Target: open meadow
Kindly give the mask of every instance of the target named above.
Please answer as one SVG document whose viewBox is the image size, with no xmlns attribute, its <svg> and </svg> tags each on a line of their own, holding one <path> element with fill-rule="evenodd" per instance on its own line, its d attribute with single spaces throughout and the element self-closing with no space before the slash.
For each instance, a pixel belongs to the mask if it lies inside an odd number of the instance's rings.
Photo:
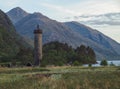
<svg viewBox="0 0 120 89">
<path fill-rule="evenodd" d="M 52 67 L 40 68 L 34 67 L 16 68 L 0 68 L 0 89 L 120 89 L 120 67 L 80 67 L 82 66 L 75 67 L 66 66 L 62 67 Z"/>
</svg>

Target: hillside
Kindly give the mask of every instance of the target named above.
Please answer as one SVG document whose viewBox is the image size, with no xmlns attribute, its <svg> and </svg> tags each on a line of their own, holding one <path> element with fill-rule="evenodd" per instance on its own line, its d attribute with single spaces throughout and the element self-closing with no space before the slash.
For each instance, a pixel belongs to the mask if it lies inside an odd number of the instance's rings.
<svg viewBox="0 0 120 89">
<path fill-rule="evenodd" d="M 74 31 L 82 35 L 82 36 L 91 40 L 104 47 L 105 48 L 109 49 L 109 51 L 113 52 L 119 55 L 120 55 L 120 51 L 119 53 L 120 49 L 120 44 L 115 41 L 109 37 L 98 31 L 89 27 L 84 25 L 77 22 L 73 22 L 75 21 L 71 22 L 66 22 L 64 23 Z"/>
<path fill-rule="evenodd" d="M 43 29 L 43 44 L 53 41 L 58 41 L 63 43 L 67 43 L 74 48 L 75 48 L 81 45 L 82 44 L 92 47 L 94 49 L 97 56 L 97 59 L 100 60 L 104 58 L 106 58 L 108 60 L 119 60 L 120 58 L 120 52 L 119 54 L 120 48 L 120 44 L 119 44 L 110 38 L 106 36 L 98 31 L 95 30 L 91 28 L 76 22 L 72 22 L 62 23 L 51 19 L 45 16 L 38 12 L 36 13 L 30 14 L 22 18 L 22 19 L 15 23 L 15 27 L 18 33 L 23 36 L 26 37 L 30 37 L 28 38 L 33 39 L 33 31 L 35 28 L 36 24 L 39 24 L 41 29 Z"/>
<path fill-rule="evenodd" d="M 21 47 L 27 47 L 28 44 L 24 41 L 24 39 L 17 34 L 14 27 L 12 23 L 9 19 L 7 15 L 2 11 L 0 9 L 0 62 L 2 60 L 3 61 L 7 61 L 13 58 L 19 50 Z"/>
<path fill-rule="evenodd" d="M 97 43 L 109 49 L 110 49 L 115 52 L 119 54 L 120 54 L 119 49 L 120 51 L 120 44 L 110 38 L 106 36 L 102 33 L 96 30 L 84 25 L 77 22 L 66 22 L 65 24 L 69 27 L 74 31 L 80 34 L 84 37 L 96 42 Z"/>
</svg>

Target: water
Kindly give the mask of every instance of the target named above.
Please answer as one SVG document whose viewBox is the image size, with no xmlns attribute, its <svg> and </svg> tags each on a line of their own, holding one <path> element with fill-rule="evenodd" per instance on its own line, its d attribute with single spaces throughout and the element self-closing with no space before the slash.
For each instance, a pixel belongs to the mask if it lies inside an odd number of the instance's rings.
<svg viewBox="0 0 120 89">
<path fill-rule="evenodd" d="M 107 61 L 108 63 L 109 66 L 112 62 L 115 66 L 120 66 L 120 60 L 112 60 L 114 61 L 110 60 L 112 61 Z M 92 66 L 101 66 L 100 63 L 102 61 L 97 61 L 97 64 L 92 64 Z M 88 66 L 88 64 L 83 65 L 86 66 Z"/>
</svg>

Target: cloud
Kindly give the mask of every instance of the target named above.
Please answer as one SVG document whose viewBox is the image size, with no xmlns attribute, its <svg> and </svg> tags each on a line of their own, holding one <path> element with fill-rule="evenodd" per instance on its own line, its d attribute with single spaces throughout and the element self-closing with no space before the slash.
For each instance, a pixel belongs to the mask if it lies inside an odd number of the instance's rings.
<svg viewBox="0 0 120 89">
<path fill-rule="evenodd" d="M 67 19 L 77 21 L 78 21 L 85 24 L 96 25 L 120 25 L 120 12 L 118 13 L 112 13 L 97 15 L 86 15 L 76 16 L 69 18 L 71 17 L 68 18 L 64 18 Z"/>
<path fill-rule="evenodd" d="M 65 7 L 66 6 L 60 6 L 52 4 L 44 3 L 41 4 L 41 5 L 48 8 L 55 10 L 60 13 L 68 14 L 73 15 L 80 15 L 80 13 L 78 13 Z"/>
<path fill-rule="evenodd" d="M 85 21 L 81 21 L 81 23 L 86 23 L 92 25 L 120 25 L 120 22 L 116 21 L 118 22 L 114 21 L 110 22 L 112 21 L 101 21 L 95 20 L 91 20 L 86 22 Z"/>
<path fill-rule="evenodd" d="M 23 0 L 0 0 L 1 4 L 0 2 L 0 8 L 4 11 L 6 12 L 11 9 L 18 6 L 18 4 Z"/>
<path fill-rule="evenodd" d="M 21 0 L 3 0 L 5 1 L 1 4 L 3 4 L 9 7 L 12 6 L 13 6 L 19 3 Z"/>
</svg>

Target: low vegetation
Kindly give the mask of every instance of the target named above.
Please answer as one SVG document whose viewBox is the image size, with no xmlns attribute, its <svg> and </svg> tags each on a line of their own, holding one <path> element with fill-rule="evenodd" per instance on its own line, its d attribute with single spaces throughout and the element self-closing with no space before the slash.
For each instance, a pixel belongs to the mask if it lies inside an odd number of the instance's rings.
<svg viewBox="0 0 120 89">
<path fill-rule="evenodd" d="M 119 89 L 120 87 L 120 68 L 118 67 L 79 67 L 81 66 L 72 67 L 68 66 L 70 67 L 62 66 L 64 67 L 39 68 L 31 68 L 33 67 L 25 68 L 0 68 L 0 89 Z"/>
</svg>

